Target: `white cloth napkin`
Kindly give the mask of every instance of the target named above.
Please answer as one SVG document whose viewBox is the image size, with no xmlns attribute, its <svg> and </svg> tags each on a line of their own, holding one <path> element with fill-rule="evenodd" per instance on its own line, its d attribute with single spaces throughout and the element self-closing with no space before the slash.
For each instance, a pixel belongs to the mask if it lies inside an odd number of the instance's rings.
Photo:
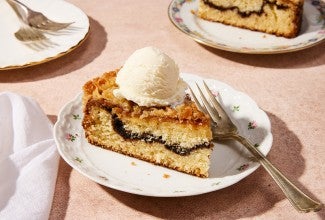
<svg viewBox="0 0 325 220">
<path fill-rule="evenodd" d="M 25 97 L 12 93 L 6 92 L 0 94 L 0 219 L 48 219 L 51 208 L 57 175 L 59 158 L 53 138 L 52 132 L 53 128 L 51 123 L 38 104 L 30 98 Z"/>
</svg>

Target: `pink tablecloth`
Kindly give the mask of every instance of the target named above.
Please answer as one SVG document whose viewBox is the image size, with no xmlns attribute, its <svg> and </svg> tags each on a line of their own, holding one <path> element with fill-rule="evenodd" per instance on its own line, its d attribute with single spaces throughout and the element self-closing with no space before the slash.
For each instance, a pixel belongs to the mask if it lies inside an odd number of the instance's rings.
<svg viewBox="0 0 325 220">
<path fill-rule="evenodd" d="M 236 89 L 244 92 L 254 99 L 270 118 L 274 137 L 274 143 L 268 158 L 291 179 L 311 196 L 325 202 L 325 152 L 324 148 L 325 138 L 324 120 L 325 104 L 325 43 L 302 51 L 284 54 L 266 55 L 252 55 L 232 53 L 206 47 L 195 42 L 174 27 L 167 16 L 168 0 L 120 1 L 116 0 L 106 1 L 102 0 L 94 1 L 68 0 L 80 8 L 89 16 L 91 28 L 90 35 L 85 43 L 69 54 L 53 61 L 36 66 L 18 70 L 0 71 L 0 92 L 9 90 L 26 96 L 30 96 L 40 103 L 46 114 L 54 121 L 61 107 L 79 93 L 84 82 L 106 71 L 120 67 L 134 50 L 150 45 L 158 47 L 176 60 L 182 72 L 192 73 L 226 82 Z M 300 214 L 293 208 L 266 172 L 261 168 L 248 177 L 236 184 L 225 189 L 203 195 L 179 198 L 160 198 L 137 196 L 104 187 L 81 175 L 61 159 L 50 219 L 192 219 L 196 218 L 209 219 L 325 219 L 325 210 L 317 213 Z"/>
</svg>

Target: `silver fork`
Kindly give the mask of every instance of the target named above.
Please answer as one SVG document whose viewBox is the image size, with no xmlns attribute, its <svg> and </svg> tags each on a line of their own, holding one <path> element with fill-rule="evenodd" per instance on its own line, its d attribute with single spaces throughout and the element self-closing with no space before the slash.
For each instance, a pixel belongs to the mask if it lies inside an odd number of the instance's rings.
<svg viewBox="0 0 325 220">
<path fill-rule="evenodd" d="M 47 39 L 44 35 L 43 33 L 28 26 L 23 26 L 16 32 L 15 33 L 15 37 L 19 40 L 25 42 L 35 41 L 39 41 Z"/>
<path fill-rule="evenodd" d="M 19 10 L 16 6 L 11 0 L 7 0 L 8 3 L 13 9 L 17 15 L 21 24 L 21 25 L 20 29 L 16 32 L 14 34 L 17 39 L 23 42 L 33 42 L 45 40 L 47 39 L 45 35 L 40 31 L 29 26 L 22 21 L 23 19 L 22 15 L 20 14 Z"/>
<path fill-rule="evenodd" d="M 43 30 L 50 31 L 57 31 L 66 28 L 74 22 L 65 23 L 61 23 L 53 21 L 49 19 L 43 14 L 39 12 L 33 10 L 21 2 L 17 0 L 6 0 L 11 3 L 15 4 L 17 10 L 16 11 L 21 15 L 19 15 L 25 23 L 32 27 Z"/>
<path fill-rule="evenodd" d="M 290 181 L 276 168 L 267 159 L 260 151 L 249 142 L 246 138 L 239 135 L 237 127 L 235 126 L 210 90 L 205 82 L 203 80 L 203 84 L 207 95 L 203 92 L 199 85 L 196 83 L 202 103 L 202 105 L 199 101 L 192 89 L 189 87 L 192 96 L 197 106 L 204 112 L 210 116 L 212 123 L 212 127 L 213 139 L 217 141 L 220 140 L 233 139 L 241 143 L 265 169 L 271 176 L 275 181 L 284 193 L 290 202 L 297 210 L 302 212 L 317 211 L 322 210 L 323 204 L 312 199 L 304 193 L 296 186 Z"/>
</svg>

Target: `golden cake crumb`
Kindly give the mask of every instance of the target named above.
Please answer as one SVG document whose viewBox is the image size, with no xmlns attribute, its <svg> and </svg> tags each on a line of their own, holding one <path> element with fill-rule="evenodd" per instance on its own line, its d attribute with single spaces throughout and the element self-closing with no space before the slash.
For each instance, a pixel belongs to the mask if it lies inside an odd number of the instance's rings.
<svg viewBox="0 0 325 220">
<path fill-rule="evenodd" d="M 170 178 L 170 175 L 169 174 L 165 174 L 164 173 L 163 178 L 167 178 L 165 179 Z"/>
</svg>

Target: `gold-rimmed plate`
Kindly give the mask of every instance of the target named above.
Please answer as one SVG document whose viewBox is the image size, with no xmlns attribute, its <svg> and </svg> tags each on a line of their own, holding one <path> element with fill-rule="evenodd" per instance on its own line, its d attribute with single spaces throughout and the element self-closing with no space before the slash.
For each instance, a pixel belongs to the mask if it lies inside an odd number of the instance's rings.
<svg viewBox="0 0 325 220">
<path fill-rule="evenodd" d="M 60 0 L 44 0 L 40 1 L 36 0 L 23 1 L 22 2 L 34 10 L 43 13 L 52 20 L 59 22 L 72 22 L 74 23 L 67 28 L 56 32 L 46 32 L 44 33 L 48 40 L 41 42 L 25 43 L 16 39 L 14 33 L 19 29 L 21 24 L 16 14 L 6 1 L 0 1 L 0 15 L 1 13 L 0 25 L 1 29 L 0 34 L 0 43 L 1 47 L 0 54 L 0 70 L 14 69 L 26 67 L 44 63 L 62 56 L 70 52 L 82 44 L 88 35 L 89 31 L 89 20 L 86 14 L 82 10 L 70 3 Z"/>
<path fill-rule="evenodd" d="M 168 10 L 168 14 L 171 21 L 178 29 L 199 43 L 215 48 L 233 52 L 257 54 L 267 54 L 282 53 L 296 51 L 308 48 L 325 41 L 325 19 L 324 15 L 325 11 L 325 2 L 320 0 L 305 0 L 302 25 L 302 29 L 297 37 L 290 39 L 285 38 L 263 33 L 230 26 L 215 22 L 212 22 L 201 19 L 195 15 L 195 11 L 197 11 L 199 0 L 173 0 L 170 4 Z"/>
</svg>

